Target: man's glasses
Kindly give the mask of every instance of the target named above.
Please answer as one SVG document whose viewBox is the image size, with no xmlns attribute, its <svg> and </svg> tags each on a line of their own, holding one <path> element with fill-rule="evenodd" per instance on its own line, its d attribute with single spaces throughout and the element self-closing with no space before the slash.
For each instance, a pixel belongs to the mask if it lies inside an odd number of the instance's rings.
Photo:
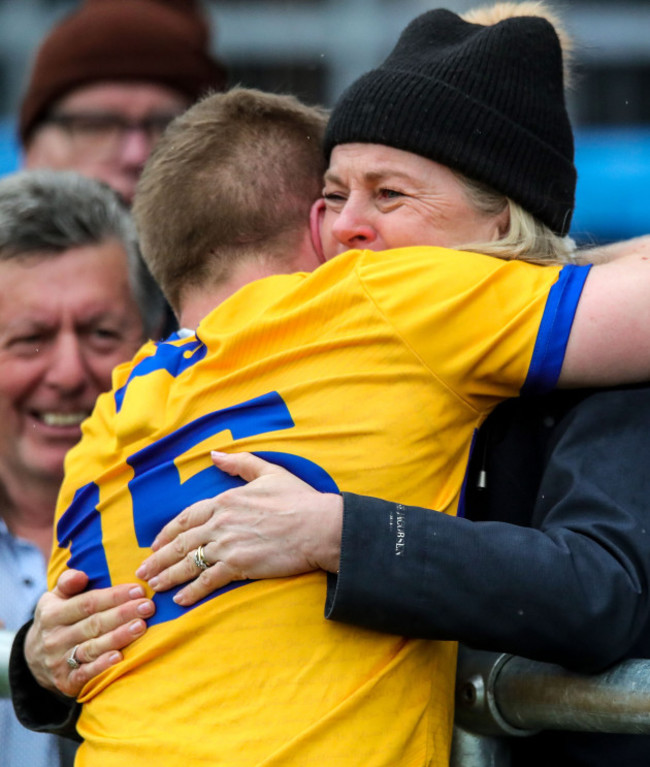
<svg viewBox="0 0 650 767">
<path fill-rule="evenodd" d="M 55 112 L 43 122 L 58 126 L 68 134 L 77 151 L 98 154 L 106 156 L 118 153 L 129 133 L 135 131 L 144 133 L 150 143 L 155 144 L 171 121 L 175 118 L 178 114 L 154 114 L 139 120 L 131 120 L 118 114 L 110 113 L 81 112 L 75 113 Z"/>
</svg>

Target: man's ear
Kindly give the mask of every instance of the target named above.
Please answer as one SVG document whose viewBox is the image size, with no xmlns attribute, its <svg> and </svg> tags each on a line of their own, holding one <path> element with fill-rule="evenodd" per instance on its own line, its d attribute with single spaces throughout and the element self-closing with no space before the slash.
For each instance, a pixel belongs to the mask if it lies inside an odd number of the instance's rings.
<svg viewBox="0 0 650 767">
<path fill-rule="evenodd" d="M 321 227 L 325 209 L 325 201 L 320 197 L 311 207 L 309 220 L 310 226 L 310 234 L 313 247 L 318 259 L 321 264 L 326 260 L 323 252 L 321 234 Z"/>
</svg>

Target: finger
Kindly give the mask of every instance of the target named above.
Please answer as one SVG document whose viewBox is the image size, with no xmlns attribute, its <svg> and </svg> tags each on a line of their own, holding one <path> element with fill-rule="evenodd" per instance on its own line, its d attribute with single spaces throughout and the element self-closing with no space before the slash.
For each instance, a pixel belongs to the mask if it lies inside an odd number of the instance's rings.
<svg viewBox="0 0 650 767">
<path fill-rule="evenodd" d="M 173 587 L 197 578 L 203 572 L 197 566 L 194 560 L 194 550 L 189 552 L 182 560 L 168 567 L 149 580 L 149 586 L 156 592 L 165 591 Z M 205 555 L 207 559 L 207 551 Z"/>
<path fill-rule="evenodd" d="M 246 481 L 250 482 L 262 476 L 269 474 L 286 473 L 285 469 L 258 457 L 246 452 L 229 454 L 216 451 L 211 451 L 211 457 L 214 464 L 218 468 L 233 476 L 239 476 Z"/>
<path fill-rule="evenodd" d="M 210 536 L 202 525 L 192 529 L 188 532 L 176 535 L 170 542 L 164 544 L 164 537 L 159 538 L 159 547 L 148 557 L 144 560 L 142 564 L 136 571 L 136 577 L 147 581 L 164 570 L 182 561 Z"/>
<path fill-rule="evenodd" d="M 40 649 L 41 659 L 52 677 L 65 680 L 70 669 L 65 667 L 72 648 L 76 648 L 75 657 L 79 663 L 87 663 L 95 660 L 104 653 L 121 649 L 144 633 L 146 629 L 145 619 L 151 617 L 155 611 L 155 606 L 151 600 L 139 600 L 103 613 L 96 614 L 72 626 L 52 632 Z"/>
<path fill-rule="evenodd" d="M 63 600 L 52 594 L 45 594 L 39 602 L 39 612 L 41 623 L 46 627 L 70 626 L 79 622 L 86 618 L 132 601 L 142 599 L 145 595 L 143 587 L 139 584 L 121 584 L 103 589 L 94 589 Z"/>
<path fill-rule="evenodd" d="M 126 647 L 132 642 L 143 635 L 148 628 L 144 617 L 137 617 L 116 625 L 114 629 L 105 631 L 95 637 L 78 643 L 75 656 L 80 664 L 90 664 L 114 651 L 119 651 Z M 151 608 L 145 617 L 151 617 L 155 610 L 152 602 Z"/>
<path fill-rule="evenodd" d="M 176 538 L 182 533 L 188 531 L 205 523 L 211 516 L 213 509 L 212 499 L 200 501 L 188 507 L 178 514 L 177 516 L 164 526 L 151 545 L 152 550 L 156 551 Z"/>
<path fill-rule="evenodd" d="M 173 599 L 179 605 L 185 607 L 191 606 L 211 593 L 233 581 L 241 578 L 236 574 L 222 562 L 218 562 L 203 572 L 175 595 Z"/>
<path fill-rule="evenodd" d="M 84 646 L 84 657 L 86 661 L 93 660 L 106 651 L 121 648 L 128 637 L 128 633 L 124 633 L 134 622 L 149 618 L 155 613 L 155 606 L 152 600 L 147 599 L 133 601 L 104 612 L 95 614 L 75 626 L 75 644 Z"/>
<path fill-rule="evenodd" d="M 100 635 L 85 642 L 82 638 L 83 634 L 68 639 L 74 642 L 74 657 L 81 664 L 79 669 L 71 670 L 67 662 L 71 651 L 68 650 L 59 657 L 58 666 L 51 670 L 51 677 L 57 680 L 56 685 L 58 689 L 68 695 L 76 696 L 87 681 L 122 659 L 121 650 L 140 637 L 146 632 L 147 626 L 144 618 L 135 618 L 119 625 L 111 631 L 105 629 L 109 624 L 105 624 Z M 156 611 L 153 603 L 148 600 L 141 604 L 139 610 L 145 617 L 150 617 Z M 112 625 L 129 617 L 124 611 L 118 618 L 117 609 L 112 611 L 111 620 Z"/>
<path fill-rule="evenodd" d="M 83 571 L 72 569 L 64 571 L 59 578 L 53 592 L 59 596 L 66 598 L 74 596 L 80 593 L 86 588 L 88 581 L 88 577 Z"/>
<path fill-rule="evenodd" d="M 99 674 L 122 660 L 124 655 L 117 651 L 112 651 L 101 656 L 92 662 L 82 664 L 79 669 L 70 672 L 67 678 L 60 685 L 60 691 L 71 697 L 78 697 L 85 684 Z"/>
</svg>

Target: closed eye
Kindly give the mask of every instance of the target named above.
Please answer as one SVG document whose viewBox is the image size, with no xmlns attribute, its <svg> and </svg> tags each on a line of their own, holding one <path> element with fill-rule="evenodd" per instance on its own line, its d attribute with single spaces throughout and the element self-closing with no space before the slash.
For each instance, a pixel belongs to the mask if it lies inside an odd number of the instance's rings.
<svg viewBox="0 0 650 767">
<path fill-rule="evenodd" d="M 18 356 L 25 357 L 37 354 L 48 340 L 47 334 L 37 333 L 33 333 L 14 337 L 9 340 L 6 345 L 9 351 Z"/>
<path fill-rule="evenodd" d="M 345 204 L 347 199 L 343 193 L 337 192 L 327 191 L 323 191 L 323 198 L 327 207 L 331 210 L 338 210 L 342 208 Z"/>
</svg>

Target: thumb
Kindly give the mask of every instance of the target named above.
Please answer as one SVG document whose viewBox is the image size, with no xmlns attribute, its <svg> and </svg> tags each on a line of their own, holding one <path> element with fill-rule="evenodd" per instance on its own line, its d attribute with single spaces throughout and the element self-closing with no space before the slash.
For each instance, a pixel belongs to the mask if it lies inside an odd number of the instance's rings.
<svg viewBox="0 0 650 767">
<path fill-rule="evenodd" d="M 211 451 L 211 457 L 215 466 L 225 472 L 233 476 L 239 476 L 247 482 L 250 482 L 262 476 L 272 474 L 285 473 L 284 469 L 263 459 L 246 452 L 229 454 L 216 451 Z"/>
<path fill-rule="evenodd" d="M 76 595 L 82 592 L 85 588 L 88 582 L 88 577 L 83 571 L 72 569 L 64 571 L 59 578 L 53 592 L 58 596 L 64 598 L 68 598 Z"/>
</svg>

